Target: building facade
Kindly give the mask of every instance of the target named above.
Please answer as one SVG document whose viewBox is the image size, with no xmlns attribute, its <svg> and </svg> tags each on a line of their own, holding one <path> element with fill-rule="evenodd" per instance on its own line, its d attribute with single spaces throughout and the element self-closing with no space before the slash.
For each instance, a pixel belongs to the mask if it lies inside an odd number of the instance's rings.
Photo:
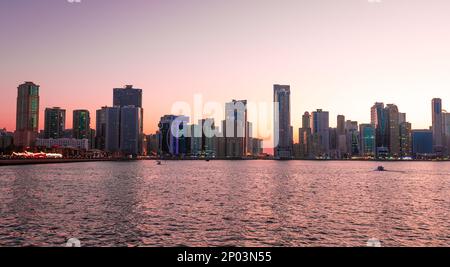
<svg viewBox="0 0 450 267">
<path fill-rule="evenodd" d="M 37 137 L 39 129 L 39 93 L 40 87 L 32 82 L 26 82 L 18 86 L 17 106 L 16 117 L 16 130 L 14 136 L 14 145 L 18 148 L 25 148 L 34 146 L 35 141 Z"/>
<path fill-rule="evenodd" d="M 78 139 L 89 139 L 90 137 L 90 114 L 88 110 L 74 110 L 73 113 L 73 138 Z"/>
<path fill-rule="evenodd" d="M 44 138 L 47 139 L 56 139 L 63 138 L 64 136 L 65 127 L 66 119 L 66 110 L 59 107 L 54 107 L 52 108 L 46 108 L 45 111 L 44 134 Z"/>
<path fill-rule="evenodd" d="M 284 158 L 288 159 L 293 157 L 293 141 L 291 119 L 290 86 L 288 85 L 280 85 L 276 84 L 274 87 L 274 137 L 275 146 L 274 149 L 274 154 L 276 158 Z"/>
</svg>

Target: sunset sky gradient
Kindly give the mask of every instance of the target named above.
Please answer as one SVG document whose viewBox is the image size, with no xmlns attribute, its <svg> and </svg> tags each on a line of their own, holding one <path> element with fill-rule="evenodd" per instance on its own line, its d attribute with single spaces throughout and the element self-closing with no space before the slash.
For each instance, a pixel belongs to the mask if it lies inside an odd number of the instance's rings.
<svg viewBox="0 0 450 267">
<path fill-rule="evenodd" d="M 302 113 L 320 108 L 330 111 L 331 125 L 336 125 L 336 115 L 343 114 L 349 119 L 365 123 L 370 122 L 370 107 L 377 101 L 397 104 L 415 128 L 428 128 L 431 123 L 431 99 L 435 97 L 443 98 L 444 108 L 450 109 L 450 1 L 438 0 L 383 0 L 379 3 L 371 3 L 367 0 L 173 0 L 83 0 L 79 3 L 70 3 L 66 0 L 0 0 L 0 126 L 14 131 L 16 106 L 17 86 L 24 81 L 33 81 L 41 86 L 41 128 L 43 128 L 43 112 L 45 107 L 60 106 L 68 111 L 67 126 L 71 127 L 73 109 L 90 109 L 93 119 L 91 127 L 95 128 L 95 110 L 105 105 L 112 105 L 112 89 L 129 83 L 144 90 L 145 133 L 155 132 L 160 116 L 170 113 L 172 104 L 177 101 L 193 102 L 193 94 L 201 93 L 205 101 L 225 102 L 235 99 L 271 102 L 273 97 L 273 84 L 291 84 L 292 122 L 295 130 L 300 126 Z"/>
</svg>

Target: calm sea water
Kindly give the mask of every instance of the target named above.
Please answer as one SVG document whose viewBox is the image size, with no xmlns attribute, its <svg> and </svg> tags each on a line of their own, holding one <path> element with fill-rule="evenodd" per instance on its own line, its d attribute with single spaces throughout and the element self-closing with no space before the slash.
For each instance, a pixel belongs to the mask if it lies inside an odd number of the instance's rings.
<svg viewBox="0 0 450 267">
<path fill-rule="evenodd" d="M 168 161 L 159 166 L 153 161 L 134 162 L 108 162 L 0 167 L 0 246 L 62 246 L 71 237 L 81 240 L 83 246 L 365 246 L 369 238 L 379 239 L 384 246 L 450 246 L 450 163 L 383 163 L 388 172 L 373 172 L 378 164 L 373 162 L 253 161 Z"/>
</svg>

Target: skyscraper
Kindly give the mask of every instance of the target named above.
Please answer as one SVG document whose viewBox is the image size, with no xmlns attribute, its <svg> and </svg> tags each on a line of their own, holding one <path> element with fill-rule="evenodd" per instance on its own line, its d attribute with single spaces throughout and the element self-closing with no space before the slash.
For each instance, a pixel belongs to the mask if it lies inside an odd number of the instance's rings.
<svg viewBox="0 0 450 267">
<path fill-rule="evenodd" d="M 388 117 L 386 111 L 384 107 L 384 103 L 377 102 L 372 106 L 371 111 L 371 124 L 375 130 L 376 153 L 378 157 L 382 150 L 383 152 L 387 150 L 388 142 Z"/>
<path fill-rule="evenodd" d="M 133 106 L 137 107 L 142 108 L 142 89 L 139 89 L 133 88 L 133 85 L 127 85 L 123 88 L 114 88 L 113 91 L 113 106 L 117 106 L 121 107 L 128 106 Z"/>
<path fill-rule="evenodd" d="M 313 140 L 314 145 L 314 152 L 316 156 L 322 156 L 329 155 L 330 149 L 330 142 L 329 119 L 329 111 L 323 111 L 321 108 L 316 111 L 312 112 L 312 116 L 311 120 Z"/>
<path fill-rule="evenodd" d="M 225 131 L 226 143 L 226 153 L 227 157 L 238 158 L 244 157 L 250 154 L 248 143 L 249 143 L 249 137 L 250 137 L 248 120 L 247 107 L 247 100 L 233 100 L 230 102 L 225 104 L 225 121 L 226 127 Z"/>
<path fill-rule="evenodd" d="M 449 157 L 450 155 L 450 113 L 446 112 L 444 112 L 443 115 L 443 129 L 445 140 L 444 139 L 446 146 L 446 153 Z"/>
<path fill-rule="evenodd" d="M 411 157 L 412 153 L 412 135 L 411 137 L 412 131 L 412 127 L 411 123 L 407 122 L 403 122 L 401 123 L 400 124 L 400 155 L 402 158 L 407 157 Z"/>
<path fill-rule="evenodd" d="M 274 135 L 275 145 L 274 154 L 276 158 L 287 159 L 293 156 L 292 150 L 293 142 L 292 130 L 290 114 L 291 110 L 290 97 L 290 85 L 282 85 L 274 84 L 274 114 L 275 118 L 274 125 Z"/>
<path fill-rule="evenodd" d="M 140 122 L 133 122 L 140 125 L 138 142 L 139 140 L 139 153 L 137 154 L 142 154 L 143 150 L 143 142 L 144 136 L 143 132 L 144 122 L 144 112 L 142 104 L 142 89 L 133 88 L 133 85 L 127 85 L 123 88 L 113 88 L 113 105 L 121 108 L 125 107 L 129 107 L 133 106 L 140 109 L 141 114 L 139 115 Z"/>
<path fill-rule="evenodd" d="M 105 136 L 105 151 L 112 153 L 118 153 L 120 150 L 120 107 L 106 107 L 102 108 L 105 118 L 105 126 L 104 124 L 105 130 L 104 134 Z"/>
<path fill-rule="evenodd" d="M 90 137 L 90 114 L 88 110 L 74 110 L 73 113 L 73 138 L 78 139 L 89 139 Z"/>
<path fill-rule="evenodd" d="M 308 158 L 310 157 L 312 152 L 311 149 L 312 145 L 311 128 L 311 116 L 309 112 L 305 112 L 302 116 L 302 126 L 299 130 L 299 156 L 302 158 Z"/>
<path fill-rule="evenodd" d="M 360 152 L 361 156 L 368 157 L 374 157 L 375 155 L 375 144 L 376 146 L 375 139 L 375 130 L 371 124 L 360 124 L 359 129 L 360 127 Z"/>
<path fill-rule="evenodd" d="M 434 98 L 432 101 L 432 121 L 433 143 L 433 151 L 438 154 L 442 153 L 443 149 L 443 119 L 442 104 L 442 100 L 439 98 Z"/>
<path fill-rule="evenodd" d="M 58 107 L 54 107 L 52 108 L 46 108 L 45 111 L 45 115 L 44 138 L 47 139 L 56 139 L 63 138 L 64 136 L 66 116 L 66 110 L 62 109 Z"/>
<path fill-rule="evenodd" d="M 142 113 L 141 112 L 141 108 L 133 106 L 125 106 L 120 109 L 120 150 L 123 154 L 136 156 L 141 153 L 140 145 L 142 144 L 140 140 L 141 136 L 140 132 L 141 127 L 140 123 L 142 121 L 140 117 Z"/>
<path fill-rule="evenodd" d="M 16 119 L 16 130 L 14 136 L 14 143 L 16 147 L 23 148 L 33 146 L 35 141 L 37 137 L 39 124 L 39 85 L 37 85 L 32 82 L 26 82 L 18 86 L 17 108 Z"/>
<path fill-rule="evenodd" d="M 393 104 L 388 104 L 386 107 L 386 113 L 388 117 L 388 147 L 390 155 L 395 157 L 400 155 L 400 134 L 399 115 L 399 111 L 397 106 Z"/>
<path fill-rule="evenodd" d="M 167 155 L 174 156 L 179 156 L 183 155 L 187 153 L 187 147 L 191 145 L 186 142 L 190 139 L 185 136 L 188 135 L 188 127 L 187 123 L 189 120 L 189 118 L 184 116 L 166 115 L 160 118 L 159 126 L 159 149 L 158 154 L 165 156 Z M 200 143 L 199 146 L 201 146 L 201 138 L 198 138 Z"/>
<path fill-rule="evenodd" d="M 95 146 L 96 148 L 101 150 L 105 150 L 106 132 L 106 126 L 107 122 L 106 118 L 106 114 L 108 107 L 102 107 L 102 108 L 96 111 L 96 134 L 95 141 L 96 145 Z"/>
</svg>

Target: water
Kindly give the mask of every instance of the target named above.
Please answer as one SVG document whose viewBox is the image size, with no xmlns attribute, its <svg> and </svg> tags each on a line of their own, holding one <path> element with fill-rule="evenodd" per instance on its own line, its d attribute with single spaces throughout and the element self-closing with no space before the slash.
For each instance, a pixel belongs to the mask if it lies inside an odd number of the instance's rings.
<svg viewBox="0 0 450 267">
<path fill-rule="evenodd" d="M 371 237 L 381 241 L 383 246 L 450 246 L 450 163 L 415 162 L 403 163 L 383 163 L 388 172 L 374 172 L 378 163 L 370 162 L 258 161 L 168 161 L 159 166 L 153 161 L 134 162 L 101 162 L 47 165 L 0 167 L 0 246 L 62 246 L 70 238 L 80 239 L 83 246 L 364 246 Z"/>
</svg>

